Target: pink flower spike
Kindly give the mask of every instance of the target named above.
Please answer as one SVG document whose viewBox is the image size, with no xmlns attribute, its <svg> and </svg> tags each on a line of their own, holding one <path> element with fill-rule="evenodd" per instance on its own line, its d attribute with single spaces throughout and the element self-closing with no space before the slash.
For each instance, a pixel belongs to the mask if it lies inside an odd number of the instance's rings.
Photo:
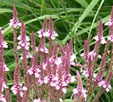
<svg viewBox="0 0 113 102">
<path fill-rule="evenodd" d="M 4 41 L 1 29 L 0 30 L 0 48 L 8 48 L 7 42 Z"/>
<path fill-rule="evenodd" d="M 111 13 L 109 21 L 105 23 L 106 26 L 111 27 L 113 24 L 113 5 L 112 8 Z"/>
<path fill-rule="evenodd" d="M 82 96 L 84 99 L 85 101 L 87 98 L 87 93 L 86 95 L 87 91 L 83 88 L 82 81 L 81 77 L 79 73 L 78 71 L 77 74 L 77 85 L 78 83 L 77 88 L 75 88 L 73 89 L 74 97 L 75 101 L 78 96 Z"/>
<path fill-rule="evenodd" d="M 106 78 L 106 79 L 99 82 L 98 85 L 103 87 L 107 92 L 109 92 L 111 88 L 110 81 L 112 77 L 113 73 L 112 75 L 112 72 L 109 72 L 109 73 Z"/>
<path fill-rule="evenodd" d="M 17 39 L 21 41 L 18 42 L 18 46 L 17 49 L 19 49 L 23 48 L 27 50 L 29 50 L 29 44 L 30 46 L 29 40 L 30 40 L 28 36 L 26 34 L 26 28 L 22 20 L 21 25 L 21 32 L 20 37 L 19 35 Z"/>
<path fill-rule="evenodd" d="M 82 82 L 81 76 L 80 75 L 78 71 L 76 72 L 77 74 L 77 82 L 79 89 L 83 87 Z"/>
<path fill-rule="evenodd" d="M 22 85 L 21 83 L 17 83 L 11 87 L 12 92 L 13 92 L 16 96 L 18 92 L 22 98 L 24 94 L 24 92 L 22 92 L 27 90 L 27 87 L 23 86 Z"/>
<path fill-rule="evenodd" d="M 5 97 L 1 94 L 0 95 L 0 102 L 7 102 Z"/>
<path fill-rule="evenodd" d="M 18 19 L 17 12 L 15 5 L 13 5 L 13 17 L 10 21 L 9 25 L 13 27 L 14 28 L 18 28 L 16 27 L 21 26 L 21 24 Z"/>
<path fill-rule="evenodd" d="M 33 58 L 29 51 L 27 49 L 25 52 L 26 54 L 26 58 L 29 59 L 29 58 Z M 22 53 L 20 59 L 22 60 L 23 59 L 23 55 Z"/>
<path fill-rule="evenodd" d="M 52 18 L 50 16 L 49 23 L 48 34 L 47 34 L 50 39 L 53 40 L 57 37 L 58 37 L 58 34 L 54 31 L 54 27 Z"/>
<path fill-rule="evenodd" d="M 95 40 L 100 42 L 101 44 L 105 44 L 106 42 L 103 36 L 103 28 L 102 21 L 101 19 L 98 25 L 98 35 L 94 37 Z"/>
<path fill-rule="evenodd" d="M 88 37 L 86 41 L 85 39 L 84 46 L 84 53 L 81 54 L 81 55 L 87 62 L 88 58 L 89 48 L 89 39 Z"/>
<path fill-rule="evenodd" d="M 48 37 L 47 33 L 46 29 L 47 31 L 47 18 L 45 17 L 43 24 L 43 26 L 41 30 L 37 32 L 39 34 L 39 38 L 46 37 Z"/>
<path fill-rule="evenodd" d="M 108 38 L 109 41 L 113 42 L 113 27 L 112 25 L 109 29 L 109 33 Z"/>
</svg>

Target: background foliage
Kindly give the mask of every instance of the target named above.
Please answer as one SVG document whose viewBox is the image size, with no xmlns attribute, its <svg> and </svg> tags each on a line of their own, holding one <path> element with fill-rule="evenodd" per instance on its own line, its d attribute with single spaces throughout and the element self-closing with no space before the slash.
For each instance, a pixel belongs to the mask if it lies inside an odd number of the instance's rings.
<svg viewBox="0 0 113 102">
<path fill-rule="evenodd" d="M 90 39 L 90 44 L 91 48 L 93 48 L 94 40 L 91 38 L 96 35 L 97 29 L 97 25 L 99 20 L 102 19 L 103 23 L 105 23 L 109 18 L 111 10 L 111 8 L 113 4 L 113 0 L 0 0 L 0 25 L 3 29 L 5 40 L 8 42 L 9 48 L 8 50 L 5 50 L 5 59 L 7 64 L 10 69 L 10 74 L 12 74 L 14 69 L 15 64 L 14 60 L 13 51 L 13 33 L 11 27 L 8 26 L 9 21 L 12 17 L 12 7 L 14 3 L 17 7 L 19 19 L 24 21 L 27 27 L 27 34 L 30 36 L 31 31 L 34 31 L 36 36 L 37 46 L 39 40 L 37 35 L 36 32 L 41 29 L 42 23 L 43 20 L 45 16 L 49 19 L 50 15 L 53 18 L 56 32 L 60 35 L 57 39 L 58 43 L 62 45 L 66 43 L 67 43 L 70 38 L 73 38 L 74 44 L 74 51 L 78 57 L 77 56 L 76 62 L 83 62 L 83 60 L 80 56 L 81 52 L 82 54 L 84 41 L 89 35 Z M 106 92 L 101 96 L 100 101 L 101 102 L 113 102 L 113 89 L 107 94 Z M 68 91 L 66 95 L 67 102 L 71 102 L 72 94 L 72 88 L 76 86 L 76 83 L 74 83 L 69 85 Z M 104 27 L 104 36 L 106 37 L 108 34 L 108 27 Z M 72 74 L 75 74 L 75 69 L 71 67 Z M 9 79 L 9 85 L 13 85 L 9 77 Z M 103 46 L 100 50 L 100 52 L 103 52 Z M 113 87 L 113 79 L 111 83 Z M 108 63 L 110 59 L 108 57 Z"/>
</svg>

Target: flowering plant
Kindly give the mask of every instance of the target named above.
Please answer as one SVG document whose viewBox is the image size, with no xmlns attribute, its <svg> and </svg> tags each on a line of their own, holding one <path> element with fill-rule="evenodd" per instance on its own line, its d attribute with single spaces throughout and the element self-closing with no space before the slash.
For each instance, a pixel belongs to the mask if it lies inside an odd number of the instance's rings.
<svg viewBox="0 0 113 102">
<path fill-rule="evenodd" d="M 113 59 L 113 8 L 112 8 L 110 20 L 105 24 L 109 26 L 109 34 L 107 39 L 106 40 L 103 36 L 103 27 L 101 19 L 98 25 L 98 34 L 94 38 L 96 41 L 94 48 L 90 53 L 89 42 L 89 38 L 86 39 L 84 43 L 84 51 L 81 55 L 86 63 L 79 64 L 81 63 L 75 63 L 76 56 L 73 51 L 73 39 L 70 39 L 69 43 L 66 45 L 62 46 L 57 43 L 57 41 L 53 46 L 53 40 L 55 40 L 58 35 L 55 31 L 54 28 L 53 21 L 51 17 L 49 19 L 49 23 L 47 22 L 47 18 L 45 17 L 42 28 L 41 30 L 37 32 L 38 36 L 39 36 L 40 40 L 38 47 L 36 46 L 35 35 L 33 31 L 31 33 L 31 45 L 30 42 L 30 38 L 27 36 L 26 31 L 26 27 L 23 21 L 20 22 L 18 19 L 17 12 L 15 5 L 13 7 L 13 17 L 10 21 L 9 25 L 12 26 L 13 30 L 14 37 L 13 42 L 14 40 L 14 56 L 16 64 L 14 71 L 13 84 L 14 85 L 10 88 L 7 84 L 7 79 L 6 74 L 9 70 L 5 63 L 3 55 L 4 49 L 5 48 L 9 48 L 7 44 L 4 40 L 2 34 L 2 30 L 0 27 L 0 83 L 0 102 L 11 102 L 10 93 L 10 89 L 14 95 L 16 95 L 17 102 L 63 102 L 67 89 L 69 83 L 77 82 L 76 88 L 73 89 L 73 96 L 74 102 L 97 102 L 99 98 L 102 94 L 104 91 L 109 92 L 111 88 L 110 81 L 113 75 L 112 73 Z M 104 78 L 103 76 L 106 60 L 109 51 L 109 47 L 112 43 L 111 61 L 109 65 L 108 71 L 106 76 Z M 101 45 L 101 44 L 105 44 L 105 47 L 104 52 L 101 57 L 100 57 L 99 53 L 99 49 Z M 94 69 L 97 67 L 97 63 L 99 56 L 101 59 L 98 72 L 96 76 Z M 73 69 L 75 67 L 79 67 L 79 70 L 75 69 L 76 73 L 73 77 L 70 72 L 70 68 L 72 65 Z M 85 85 L 83 84 L 81 74 L 85 77 L 86 77 L 86 83 Z M 21 27 L 20 32 L 20 34 L 17 38 L 17 30 L 20 26 Z M 94 92 L 97 87 L 99 87 L 99 89 L 97 93 L 93 97 L 94 93 Z M 19 56 L 18 51 L 19 49 L 21 52 L 21 56 Z M 45 41 L 48 41 L 48 48 L 46 45 Z M 32 49 L 32 55 L 30 51 L 30 50 Z M 77 76 L 77 80 L 76 81 L 75 76 Z"/>
</svg>

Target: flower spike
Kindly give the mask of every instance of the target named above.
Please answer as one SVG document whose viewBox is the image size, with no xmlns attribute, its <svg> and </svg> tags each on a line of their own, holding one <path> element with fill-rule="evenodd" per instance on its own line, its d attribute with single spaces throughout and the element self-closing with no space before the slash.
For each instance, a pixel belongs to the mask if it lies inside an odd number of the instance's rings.
<svg viewBox="0 0 113 102">
<path fill-rule="evenodd" d="M 101 44 L 105 44 L 106 42 L 103 36 L 103 28 L 102 21 L 101 19 L 98 25 L 98 35 L 94 37 L 95 40 L 100 42 Z"/>
<path fill-rule="evenodd" d="M 0 48 L 8 48 L 7 42 L 4 41 L 2 33 L 2 30 L 0 28 Z"/>
<path fill-rule="evenodd" d="M 108 38 L 109 41 L 113 42 L 113 24 L 109 29 L 109 33 Z"/>
<path fill-rule="evenodd" d="M 54 40 L 57 36 L 58 38 L 58 34 L 54 31 L 54 27 L 52 18 L 50 16 L 49 22 L 48 35 L 48 37 L 52 40 Z"/>
<path fill-rule="evenodd" d="M 76 102 L 76 100 L 80 100 L 82 97 L 85 101 L 87 97 L 86 92 L 87 92 L 83 87 L 82 80 L 80 75 L 78 71 L 77 73 L 77 81 L 78 85 L 76 89 L 75 87 L 73 90 L 74 96 L 74 102 Z"/>
<path fill-rule="evenodd" d="M 111 27 L 113 24 L 113 5 L 112 8 L 111 13 L 109 21 L 105 23 L 105 25 Z"/>
<path fill-rule="evenodd" d="M 13 17 L 10 21 L 9 25 L 13 27 L 14 28 L 18 28 L 16 27 L 21 26 L 21 24 L 18 19 L 17 11 L 15 5 L 13 5 Z"/>
<path fill-rule="evenodd" d="M 46 29 L 47 31 L 47 18 L 45 17 L 43 24 L 43 26 L 41 30 L 37 32 L 39 34 L 39 38 L 46 37 L 48 37 L 47 33 Z"/>
</svg>

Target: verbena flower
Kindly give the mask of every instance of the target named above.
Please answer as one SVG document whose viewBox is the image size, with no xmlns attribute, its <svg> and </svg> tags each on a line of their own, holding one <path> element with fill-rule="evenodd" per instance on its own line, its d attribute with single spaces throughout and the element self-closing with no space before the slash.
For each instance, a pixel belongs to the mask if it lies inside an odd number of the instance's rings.
<svg viewBox="0 0 113 102">
<path fill-rule="evenodd" d="M 16 27 L 21 26 L 21 24 L 18 19 L 17 12 L 15 5 L 13 5 L 13 17 L 10 21 L 9 25 L 13 27 L 14 28 L 18 28 Z"/>
<path fill-rule="evenodd" d="M 40 98 L 36 99 L 34 99 L 33 102 L 41 102 Z"/>
<path fill-rule="evenodd" d="M 103 36 L 103 27 L 101 19 L 98 25 L 98 35 L 94 37 L 95 40 L 100 42 L 101 44 L 105 44 L 106 42 Z"/>
<path fill-rule="evenodd" d="M 8 48 L 7 42 L 4 41 L 2 33 L 2 30 L 0 28 L 0 48 Z"/>
<path fill-rule="evenodd" d="M 109 92 L 111 88 L 110 81 L 112 77 L 112 72 L 109 72 L 109 73 L 105 80 L 100 81 L 98 84 L 98 85 L 102 87 L 108 92 Z"/>
<path fill-rule="evenodd" d="M 110 27 L 113 25 L 113 5 L 112 8 L 111 13 L 109 21 L 104 24 Z"/>
<path fill-rule="evenodd" d="M 47 32 L 47 18 L 45 17 L 43 24 L 43 26 L 41 30 L 37 32 L 39 34 L 39 38 L 46 37 L 48 37 Z"/>
<path fill-rule="evenodd" d="M 9 87 L 7 86 L 5 81 L 4 78 L 0 78 L 0 89 L 2 92 L 6 89 Z"/>
<path fill-rule="evenodd" d="M 57 36 L 58 38 L 58 34 L 55 32 L 53 22 L 51 17 L 50 16 L 49 22 L 49 26 L 48 30 L 47 35 L 51 40 L 54 40 Z"/>
<path fill-rule="evenodd" d="M 24 51 L 26 55 L 27 58 L 32 58 L 32 56 L 29 51 L 29 47 L 30 43 L 29 44 L 30 39 L 29 38 L 26 34 L 26 28 L 22 20 L 21 25 L 21 32 L 20 37 L 19 35 L 17 39 L 19 40 L 17 49 L 20 49 L 24 50 L 22 49 L 26 50 Z M 23 54 L 21 54 L 21 59 L 23 59 Z"/>
<path fill-rule="evenodd" d="M 36 65 L 34 66 L 32 66 L 29 70 L 28 68 L 28 73 L 31 75 L 33 75 L 37 78 L 39 78 L 41 70 L 40 71 L 40 66 Z"/>
<path fill-rule="evenodd" d="M 113 26 L 110 26 L 110 28 L 108 38 L 109 41 L 113 42 Z"/>
<path fill-rule="evenodd" d="M 12 91 L 16 96 L 18 92 L 22 98 L 24 94 L 24 92 L 22 92 L 27 90 L 27 87 L 26 86 L 22 86 L 22 84 L 21 83 L 18 83 L 14 84 L 11 88 Z"/>
<path fill-rule="evenodd" d="M 74 88 L 73 91 L 74 95 L 74 99 L 75 101 L 80 99 L 78 98 L 84 98 L 85 102 L 87 98 L 87 93 L 86 89 L 84 89 L 82 84 L 82 80 L 80 76 L 79 72 L 77 72 L 77 85 L 78 83 L 77 88 Z"/>
<path fill-rule="evenodd" d="M 0 102 L 7 102 L 5 97 L 1 94 L 0 95 Z"/>
</svg>

